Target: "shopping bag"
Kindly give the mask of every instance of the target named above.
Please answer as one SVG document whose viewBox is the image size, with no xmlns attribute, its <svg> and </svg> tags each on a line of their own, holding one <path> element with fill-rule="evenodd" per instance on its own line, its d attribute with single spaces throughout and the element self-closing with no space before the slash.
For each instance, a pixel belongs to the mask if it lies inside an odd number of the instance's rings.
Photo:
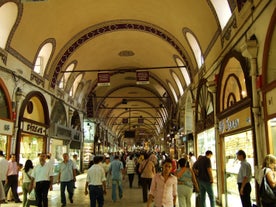
<svg viewBox="0 0 276 207">
<path fill-rule="evenodd" d="M 27 198 L 29 199 L 27 200 L 36 200 L 35 189 L 31 189 L 33 190 L 29 193 Z"/>
<path fill-rule="evenodd" d="M 195 203 L 195 207 L 201 207 L 200 204 L 200 194 L 198 193 L 196 193 L 195 200 L 196 198 Z"/>
</svg>

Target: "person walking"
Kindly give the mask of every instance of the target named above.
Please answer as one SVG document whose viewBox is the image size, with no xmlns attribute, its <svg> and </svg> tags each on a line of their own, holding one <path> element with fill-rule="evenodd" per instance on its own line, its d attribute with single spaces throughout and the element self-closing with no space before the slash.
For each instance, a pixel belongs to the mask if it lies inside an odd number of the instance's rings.
<svg viewBox="0 0 276 207">
<path fill-rule="evenodd" d="M 45 153 L 41 153 L 39 158 L 39 162 L 35 167 L 33 170 L 31 175 L 32 179 L 29 191 L 30 193 L 35 186 L 35 190 L 37 202 L 37 206 L 40 207 L 48 207 L 48 193 L 49 189 L 52 190 L 53 178 L 53 170 L 52 166 L 48 163 L 46 163 L 46 155 Z"/>
<path fill-rule="evenodd" d="M 106 185 L 108 189 L 110 186 L 110 172 L 109 174 L 110 166 L 110 157 L 108 156 L 106 156 L 104 160 L 104 164 L 103 162 L 102 167 L 104 168 L 106 179 Z"/>
<path fill-rule="evenodd" d="M 238 173 L 237 180 L 238 188 L 242 205 L 244 207 L 250 207 L 252 206 L 251 201 L 251 196 L 250 198 L 251 190 L 251 185 L 250 183 L 252 175 L 251 165 L 247 162 L 246 158 L 246 154 L 243 150 L 239 150 L 236 154 L 237 155 L 237 159 L 239 160 L 241 165 Z"/>
<path fill-rule="evenodd" d="M 60 167 L 58 178 L 58 183 L 60 183 L 60 191 L 62 207 L 66 206 L 66 199 L 65 190 L 67 187 L 67 193 L 68 191 L 70 203 L 73 203 L 74 187 L 76 180 L 76 171 L 77 167 L 74 162 L 70 159 L 68 153 L 63 153 L 63 162 L 61 162 Z"/>
<path fill-rule="evenodd" d="M 164 162 L 162 166 L 162 172 L 158 173 L 153 176 L 150 188 L 149 195 L 147 203 L 147 207 L 150 207 L 153 201 L 154 201 L 154 206 L 157 207 L 175 207 L 176 203 L 177 191 L 177 178 L 171 173 L 172 167 L 172 160 L 168 158 Z"/>
<path fill-rule="evenodd" d="M 112 181 L 112 198 L 113 202 L 116 202 L 117 198 L 117 195 L 116 188 L 118 188 L 119 198 L 121 199 L 123 196 L 122 181 L 123 173 L 124 169 L 123 164 L 119 159 L 119 156 L 117 155 L 115 155 L 114 159 L 111 163 L 110 165 L 110 169 Z"/>
<path fill-rule="evenodd" d="M 181 158 L 178 162 L 179 167 L 176 172 L 176 175 L 178 179 L 177 187 L 178 195 L 179 207 L 191 207 L 191 199 L 194 187 L 197 193 L 198 191 L 199 193 L 199 187 L 195 176 L 192 169 L 189 167 L 189 163 L 187 159 L 183 158 Z"/>
<path fill-rule="evenodd" d="M 22 202 L 19 198 L 17 190 L 18 186 L 18 175 L 19 171 L 18 164 L 16 161 L 16 155 L 12 153 L 11 158 L 8 162 L 7 180 L 5 184 L 5 193 L 6 197 L 7 197 L 9 189 L 11 188 L 12 192 L 15 202 L 16 203 L 22 203 Z"/>
<path fill-rule="evenodd" d="M 23 185 L 22 183 L 23 199 L 23 207 L 26 207 L 27 205 L 27 196 L 28 196 L 31 183 L 32 177 L 31 178 L 32 171 L 34 167 L 33 168 L 33 164 L 31 160 L 27 160 L 24 167 L 22 175 L 23 179 L 22 180 Z"/>
<path fill-rule="evenodd" d="M 142 188 L 143 202 L 146 203 L 148 198 L 148 191 L 150 188 L 152 179 L 156 172 L 155 171 L 155 166 L 153 162 L 149 159 L 149 154 L 147 153 L 144 154 L 144 159 L 140 166 L 139 167 L 139 171 L 141 174 L 141 182 Z"/>
<path fill-rule="evenodd" d="M 2 202 L 1 201 L 5 200 L 5 194 L 3 185 L 0 181 L 0 207 Z"/>
<path fill-rule="evenodd" d="M 133 187 L 133 183 L 135 171 L 135 166 L 136 166 L 134 161 L 133 158 L 135 156 L 131 155 L 130 154 L 129 159 L 126 164 L 126 171 L 128 176 L 129 182 L 129 188 L 132 188 Z"/>
<path fill-rule="evenodd" d="M 276 157 L 274 156 L 275 155 L 269 154 L 265 156 L 262 166 L 262 170 L 260 172 L 260 179 L 259 177 L 260 185 L 261 185 L 262 180 L 266 175 L 266 179 L 268 183 L 272 189 L 276 189 L 276 174 L 275 170 L 276 164 Z M 263 207 L 276 207 L 276 202 L 270 201 L 268 201 L 262 198 L 262 196 L 260 196 L 261 198 L 261 202 Z"/>
<path fill-rule="evenodd" d="M 8 165 L 9 164 L 4 155 L 3 151 L 1 149 L 0 151 L 0 164 L 1 168 L 0 173 L 0 177 L 3 190 L 4 196 L 5 194 L 4 188 L 7 177 Z M 1 203 L 6 203 L 5 199 L 5 195 L 3 199 L 3 197 L 1 198 L 0 199 L 0 203 L 3 202 Z"/>
<path fill-rule="evenodd" d="M 200 206 L 202 207 L 206 207 L 206 191 L 209 197 L 210 205 L 211 207 L 215 207 L 215 199 L 212 185 L 214 181 L 212 173 L 211 158 L 213 154 L 212 151 L 208 150 L 205 152 L 205 156 L 200 157 L 200 159 L 197 159 L 193 166 L 194 171 L 198 172 L 197 173 L 197 177 L 199 185 L 200 191 Z"/>
<path fill-rule="evenodd" d="M 105 172 L 102 166 L 99 164 L 101 159 L 99 156 L 95 156 L 93 160 L 94 164 L 88 169 L 87 174 L 86 182 L 85 187 L 85 195 L 89 194 L 88 193 L 88 189 L 89 187 L 90 207 L 96 207 L 96 203 L 98 202 L 98 207 L 103 207 L 104 203 L 104 194 L 106 194 L 106 181 Z"/>
</svg>

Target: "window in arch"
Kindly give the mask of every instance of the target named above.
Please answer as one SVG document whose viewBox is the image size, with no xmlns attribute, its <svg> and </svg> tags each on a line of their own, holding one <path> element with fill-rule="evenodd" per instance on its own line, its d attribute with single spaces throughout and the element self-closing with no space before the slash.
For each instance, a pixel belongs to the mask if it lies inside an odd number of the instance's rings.
<svg viewBox="0 0 276 207">
<path fill-rule="evenodd" d="M 9 117 L 9 113 L 7 105 L 8 105 L 7 97 L 6 96 L 3 89 L 2 89 L 0 85 L 0 110 L 1 108 L 0 113 L 0 118 L 3 118 L 8 119 Z"/>
<path fill-rule="evenodd" d="M 170 89 L 173 94 L 175 101 L 178 102 L 178 98 L 176 92 L 173 87 L 171 83 L 169 82 L 168 81 L 168 85 Z"/>
<path fill-rule="evenodd" d="M 83 75 L 79 74 L 76 78 L 73 84 L 69 93 L 69 94 L 72 98 L 74 96 L 78 86 L 79 86 L 80 81 L 81 82 Z"/>
<path fill-rule="evenodd" d="M 184 92 L 182 85 L 180 80 L 176 74 L 177 73 L 172 72 L 172 75 L 178 87 L 180 94 L 180 96 L 182 96 Z"/>
<path fill-rule="evenodd" d="M 72 71 L 73 71 L 75 67 L 75 63 L 71 63 L 66 69 L 66 71 L 65 69 L 66 73 L 63 73 L 63 75 L 59 82 L 59 88 L 61 89 L 65 89 L 67 81 L 68 81 L 68 77 L 69 78 L 71 73 L 69 72 Z"/>
<path fill-rule="evenodd" d="M 202 53 L 199 45 L 196 39 L 192 33 L 188 32 L 186 32 L 186 37 L 191 47 L 194 54 L 194 56 L 196 60 L 198 68 L 199 68 L 203 65 L 204 61 Z"/>
<path fill-rule="evenodd" d="M 221 28 L 221 29 L 225 29 L 224 28 L 231 17 L 232 13 L 229 5 L 228 0 L 211 0 L 211 2 L 215 10 L 218 17 Z"/>
<path fill-rule="evenodd" d="M 226 110 L 232 106 L 236 103 L 241 101 L 246 98 L 248 94 L 246 86 L 246 81 L 244 73 L 241 65 L 239 61 L 239 60 L 234 57 L 231 57 L 228 61 L 224 69 L 223 76 L 221 81 L 221 85 L 222 87 L 218 90 L 221 90 L 220 105 L 220 111 Z"/>
<path fill-rule="evenodd" d="M 16 21 L 16 19 L 18 15 L 18 8 L 15 2 L 7 2 L 0 7 L 0 20 L 2 20 L 0 24 L 0 32 L 1 36 L 0 41 L 0 48 L 5 49 L 8 38 L 13 27 Z M 2 22 L 3 21 L 5 22 Z"/>
<path fill-rule="evenodd" d="M 48 62 L 53 49 L 53 44 L 51 43 L 46 43 L 40 50 L 36 60 L 35 62 L 34 71 L 35 72 L 42 76 L 43 76 Z"/>
<path fill-rule="evenodd" d="M 191 80 L 186 67 L 185 65 L 184 67 L 184 63 L 180 60 L 182 59 L 176 58 L 176 62 L 178 66 L 179 67 L 180 67 L 181 72 L 185 80 L 187 86 L 189 86 L 191 82 Z"/>
</svg>

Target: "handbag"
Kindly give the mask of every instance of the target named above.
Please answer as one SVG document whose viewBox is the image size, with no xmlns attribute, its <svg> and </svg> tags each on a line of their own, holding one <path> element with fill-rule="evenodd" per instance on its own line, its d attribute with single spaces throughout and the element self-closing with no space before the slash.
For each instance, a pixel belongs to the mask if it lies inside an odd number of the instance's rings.
<svg viewBox="0 0 276 207">
<path fill-rule="evenodd" d="M 198 193 L 196 193 L 195 200 L 195 205 L 196 207 L 200 207 L 201 203 L 200 205 L 200 194 Z"/>
<path fill-rule="evenodd" d="M 264 171 L 264 176 L 262 180 L 262 182 L 260 188 L 260 196 L 263 202 L 264 201 L 266 203 L 272 203 L 276 202 L 276 195 L 274 191 L 274 189 L 272 189 L 267 181 L 266 176 L 266 167 Z"/>
</svg>

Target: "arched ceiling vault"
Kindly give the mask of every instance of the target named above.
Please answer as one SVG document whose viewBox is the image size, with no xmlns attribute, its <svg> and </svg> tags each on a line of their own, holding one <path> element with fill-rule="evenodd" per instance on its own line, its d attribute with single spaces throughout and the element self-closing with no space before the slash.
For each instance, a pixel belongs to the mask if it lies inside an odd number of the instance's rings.
<svg viewBox="0 0 276 207">
<path fill-rule="evenodd" d="M 44 78 L 48 80 L 50 90 L 56 89 L 70 63 L 75 63 L 74 71 L 68 73 L 71 77 L 67 83 L 66 93 L 70 91 L 72 83 L 78 74 L 84 74 L 81 82 L 82 86 L 77 91 L 82 99 L 86 99 L 89 94 L 93 94 L 97 118 L 104 122 L 118 137 L 122 136 L 125 130 L 133 129 L 137 131 L 137 136 L 142 139 L 163 136 L 159 134 L 172 117 L 181 94 L 176 82 L 172 76 L 172 71 L 178 76 L 179 82 L 184 89 L 187 87 L 183 76 L 176 64 L 175 57 L 179 57 L 187 68 L 192 81 L 199 71 L 192 50 L 183 32 L 183 28 L 192 32 L 198 41 L 203 53 L 209 50 L 210 43 L 214 42 L 219 26 L 214 11 L 210 6 L 210 1 L 178 0 L 147 1 L 143 0 L 131 2 L 127 0 L 105 1 L 83 0 L 48 0 L 39 2 L 27 2 L 20 5 L 18 20 L 9 39 L 7 47 L 9 51 L 20 57 L 25 64 L 32 68 L 40 47 L 48 40 L 53 43 L 53 49 L 45 70 Z M 149 71 L 149 83 L 144 85 L 136 84 L 136 71 Z M 97 86 L 97 79 L 100 72 L 110 73 L 110 86 Z M 168 83 L 173 87 L 177 99 L 176 101 Z M 122 118 L 129 118 L 129 122 L 122 125 Z M 138 122 L 139 117 L 143 117 L 143 123 Z"/>
</svg>

